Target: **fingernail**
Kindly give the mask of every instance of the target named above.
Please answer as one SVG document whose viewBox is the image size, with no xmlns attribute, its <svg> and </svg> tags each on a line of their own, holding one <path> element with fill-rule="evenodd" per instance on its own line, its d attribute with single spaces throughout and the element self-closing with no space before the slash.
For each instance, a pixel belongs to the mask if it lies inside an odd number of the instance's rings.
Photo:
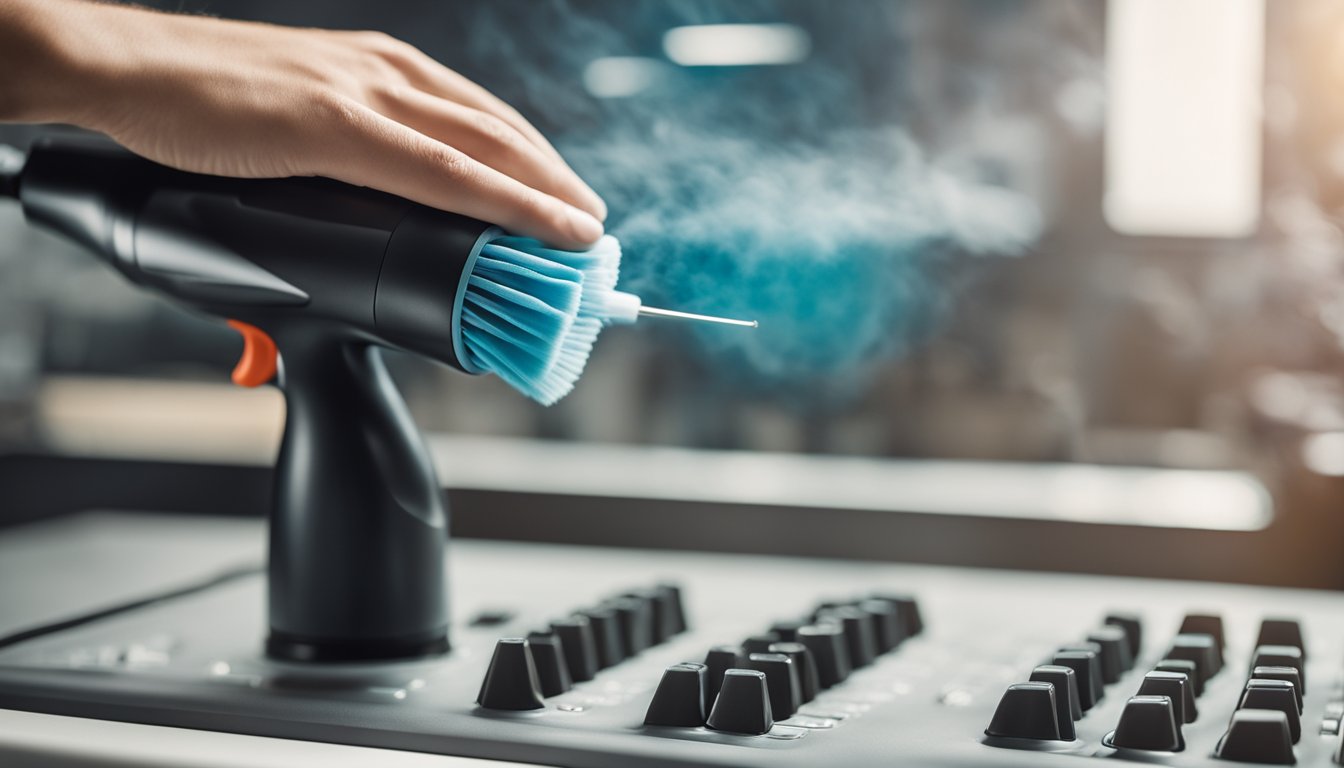
<svg viewBox="0 0 1344 768">
<path fill-rule="evenodd" d="M 594 217 L 578 208 L 570 207 L 568 211 L 568 222 L 571 235 L 579 242 L 588 243 L 596 242 L 603 234 L 604 230 L 603 225 Z"/>
</svg>

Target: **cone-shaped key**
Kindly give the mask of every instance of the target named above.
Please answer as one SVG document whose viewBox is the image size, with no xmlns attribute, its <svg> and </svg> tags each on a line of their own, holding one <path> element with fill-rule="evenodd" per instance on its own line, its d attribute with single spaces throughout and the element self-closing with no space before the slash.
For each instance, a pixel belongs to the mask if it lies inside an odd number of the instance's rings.
<svg viewBox="0 0 1344 768">
<path fill-rule="evenodd" d="M 565 656 L 567 668 L 572 680 L 578 682 L 585 682 L 593 679 L 598 669 L 598 661 L 597 648 L 591 623 L 587 617 L 577 615 L 552 623 L 552 630 L 560 639 Z"/>
<path fill-rule="evenodd" d="M 1225 635 L 1221 616 L 1201 614 L 1192 614 L 1186 616 L 1181 625 L 1177 637 L 1189 635 L 1207 635 L 1213 639 L 1212 650 L 1214 660 L 1209 675 L 1215 675 L 1220 671 L 1224 664 Z"/>
<path fill-rule="evenodd" d="M 1116 729 L 1103 738 L 1103 744 L 1110 747 L 1141 750 L 1174 752 L 1184 749 L 1184 739 L 1170 698 L 1166 696 L 1154 696 L 1140 695 L 1132 697 L 1126 702 Z"/>
<path fill-rule="evenodd" d="M 1178 723 L 1185 724 L 1194 722 L 1198 715 L 1193 689 L 1186 673 L 1155 670 L 1145 675 L 1138 691 L 1138 695 L 1165 695 L 1172 699 L 1174 713 Z"/>
<path fill-rule="evenodd" d="M 866 666 L 874 661 L 877 655 L 877 636 L 873 615 L 853 606 L 840 606 L 823 611 L 818 618 L 818 623 L 832 622 L 841 627 L 844 635 L 850 663 L 853 668 Z"/>
<path fill-rule="evenodd" d="M 1215 750 L 1215 756 L 1221 759 L 1253 763 L 1291 765 L 1295 763 L 1290 728 L 1286 715 L 1279 710 L 1261 709 L 1238 709 L 1233 714 L 1227 731 L 1220 740 Z"/>
<path fill-rule="evenodd" d="M 801 685 L 798 672 L 789 656 L 779 653 L 753 653 L 748 656 L 747 668 L 765 673 L 770 697 L 772 714 L 776 719 L 784 720 L 792 716 L 801 704 Z"/>
<path fill-rule="evenodd" d="M 706 665 L 697 663 L 681 663 L 670 666 L 665 670 L 647 711 L 644 723 L 648 725 L 686 727 L 697 727 L 703 725 L 706 718 L 705 703 Z"/>
<path fill-rule="evenodd" d="M 775 632 L 767 632 L 762 634 L 749 637 L 742 642 L 742 647 L 745 654 L 749 655 L 753 653 L 767 653 L 770 645 L 780 641 L 781 639 Z"/>
<path fill-rule="evenodd" d="M 1010 685 L 1002 697 L 985 733 L 990 736 L 1043 740 L 1061 740 L 1058 721 L 1054 685 L 1047 682 L 1027 682 Z"/>
<path fill-rule="evenodd" d="M 1043 665 L 1035 668 L 1030 675 L 1030 682 L 1048 682 L 1054 686 L 1056 713 L 1061 740 L 1071 741 L 1076 738 L 1074 722 L 1083 716 L 1079 702 L 1076 675 L 1075 671 L 1069 667 L 1052 665 Z"/>
<path fill-rule="evenodd" d="M 872 615 L 876 633 L 878 654 L 884 654 L 896 648 L 904 638 L 904 627 L 901 620 L 900 609 L 894 604 L 884 600 L 869 599 L 859 603 L 858 608 Z"/>
<path fill-rule="evenodd" d="M 1276 666 L 1257 666 L 1252 669 L 1250 679 L 1281 680 L 1293 684 L 1299 714 L 1303 713 L 1303 702 L 1301 686 L 1301 679 L 1297 669 L 1292 667 Z"/>
<path fill-rule="evenodd" d="M 1131 657 L 1137 661 L 1142 649 L 1142 621 L 1137 615 L 1126 613 L 1111 613 L 1106 616 L 1103 623 L 1107 625 L 1119 626 L 1125 631 L 1129 646 Z"/>
<path fill-rule="evenodd" d="M 1203 692 L 1202 680 L 1197 673 L 1198 668 L 1195 662 L 1187 659 L 1164 659 L 1157 662 L 1154 666 L 1154 671 L 1165 671 L 1182 673 L 1188 676 L 1192 690 L 1196 697 L 1202 696 Z"/>
<path fill-rule="evenodd" d="M 528 642 L 535 666 L 541 691 L 544 697 L 552 697 L 568 691 L 573 687 L 564 653 L 562 642 L 556 634 L 549 632 L 535 632 L 528 635 Z"/>
<path fill-rule="evenodd" d="M 596 646 L 599 668 L 605 669 L 620 663 L 627 657 L 627 653 L 618 618 L 614 609 L 609 607 L 599 607 L 583 611 L 583 615 L 589 619 Z"/>
<path fill-rule="evenodd" d="M 827 689 L 845 680 L 852 671 L 843 630 L 838 626 L 829 624 L 801 626 L 797 633 L 798 641 L 807 647 L 812 654 L 818 670 L 819 680 L 822 689 Z"/>
<path fill-rule="evenodd" d="M 1088 634 L 1087 640 L 1099 646 L 1103 678 L 1106 685 L 1118 682 L 1119 678 L 1133 667 L 1133 660 L 1129 651 L 1128 640 L 1123 628 L 1112 626 L 1103 626 Z"/>
<path fill-rule="evenodd" d="M 890 603 L 898 607 L 901 617 L 904 631 L 903 636 L 907 638 L 923 633 L 924 625 L 918 603 L 913 596 L 884 593 L 873 595 L 873 599 L 879 599 Z"/>
<path fill-rule="evenodd" d="M 652 598 L 641 594 L 629 594 L 608 601 L 608 606 L 615 611 L 626 652 L 629 656 L 634 656 L 653 646 L 654 636 L 654 607 Z"/>
<path fill-rule="evenodd" d="M 1303 661 L 1307 660 L 1307 652 L 1303 638 L 1301 627 L 1296 620 L 1268 618 L 1262 621 L 1256 644 L 1257 647 L 1266 645 L 1289 646 L 1297 647 L 1301 652 Z"/>
<path fill-rule="evenodd" d="M 741 667 L 745 660 L 742 648 L 738 646 L 722 645 L 711 648 L 707 655 L 704 663 L 707 670 L 705 694 L 705 708 L 707 713 L 712 707 L 715 699 L 720 690 L 725 672 L 729 669 Z"/>
<path fill-rule="evenodd" d="M 1084 712 L 1091 709 L 1104 696 L 1099 659 L 1095 652 L 1085 651 L 1061 651 L 1055 654 L 1050 662 L 1054 665 L 1065 666 L 1073 669 L 1076 675 L 1080 706 Z"/>
<path fill-rule="evenodd" d="M 721 689 L 707 718 L 707 725 L 712 729 L 730 733 L 758 735 L 768 732 L 774 724 L 765 674 L 757 670 L 731 669 L 725 673 Z"/>
<path fill-rule="evenodd" d="M 1165 658 L 1190 660 L 1196 664 L 1196 675 L 1200 678 L 1201 685 L 1207 682 L 1219 669 L 1216 639 L 1208 634 L 1177 634 L 1173 640 Z"/>
<path fill-rule="evenodd" d="M 805 645 L 795 642 L 781 642 L 770 645 L 768 652 L 772 653 L 780 653 L 786 655 L 791 659 L 798 674 L 800 685 L 800 697 L 801 703 L 807 703 L 813 700 L 819 691 L 820 686 L 818 672 L 813 656 Z"/>
<path fill-rule="evenodd" d="M 655 586 L 652 593 L 655 603 L 655 643 L 661 643 L 688 629 L 681 589 L 678 585 L 666 583 Z"/>
<path fill-rule="evenodd" d="M 476 702 L 483 708 L 499 710 L 529 710 L 544 707 L 536 669 L 528 641 L 523 638 L 505 638 L 498 641 Z"/>
<path fill-rule="evenodd" d="M 1305 696 L 1306 692 L 1305 665 L 1301 649 L 1291 646 L 1266 645 L 1257 647 L 1253 654 L 1252 669 L 1259 666 L 1287 666 L 1297 670 L 1301 682 L 1300 689 Z"/>
<path fill-rule="evenodd" d="M 1221 616 L 1214 614 L 1189 614 L 1184 617 L 1177 634 L 1208 634 L 1214 638 L 1219 649 L 1226 648 L 1226 641 L 1224 627 Z"/>
<path fill-rule="evenodd" d="M 1289 725 L 1291 740 L 1295 744 L 1300 740 L 1302 731 L 1296 697 L 1292 683 L 1280 680 L 1251 679 L 1246 683 L 1238 709 L 1269 709 L 1283 711 Z"/>
</svg>

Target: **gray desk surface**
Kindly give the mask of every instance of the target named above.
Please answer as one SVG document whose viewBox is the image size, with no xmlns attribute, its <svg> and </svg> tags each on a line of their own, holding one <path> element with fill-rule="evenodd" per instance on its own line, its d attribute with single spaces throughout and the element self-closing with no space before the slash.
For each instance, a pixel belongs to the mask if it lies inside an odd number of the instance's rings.
<svg viewBox="0 0 1344 768">
<path fill-rule="evenodd" d="M 155 516 L 103 516 L 96 513 L 20 527 L 0 534 L 0 598 L 0 635 L 112 604 L 147 597 L 168 588 L 206 579 L 220 571 L 262 562 L 264 542 L 256 520 L 201 520 Z M 367 766 L 386 768 L 507 768 L 511 763 L 93 720 L 0 710 L 0 765 L 19 768 L 98 767 L 289 768 Z"/>
<path fill-rule="evenodd" d="M 183 765 L 195 768 L 393 768 L 507 768 L 521 764 L 377 749 L 83 719 L 0 710 L 0 764 L 17 768 L 176 768 Z"/>
</svg>

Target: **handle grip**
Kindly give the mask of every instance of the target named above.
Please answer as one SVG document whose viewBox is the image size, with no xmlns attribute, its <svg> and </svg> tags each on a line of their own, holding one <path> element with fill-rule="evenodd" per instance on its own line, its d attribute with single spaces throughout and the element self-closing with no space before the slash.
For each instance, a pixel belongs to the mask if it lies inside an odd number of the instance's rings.
<svg viewBox="0 0 1344 768">
<path fill-rule="evenodd" d="M 445 567 L 447 515 L 428 453 L 376 347 L 359 341 L 339 338 L 319 327 L 287 328 L 276 340 L 284 351 L 284 388 L 288 413 L 277 469 L 274 504 L 270 520 L 268 655 L 300 662 L 407 657 L 442 652 L 448 648 Z"/>
</svg>

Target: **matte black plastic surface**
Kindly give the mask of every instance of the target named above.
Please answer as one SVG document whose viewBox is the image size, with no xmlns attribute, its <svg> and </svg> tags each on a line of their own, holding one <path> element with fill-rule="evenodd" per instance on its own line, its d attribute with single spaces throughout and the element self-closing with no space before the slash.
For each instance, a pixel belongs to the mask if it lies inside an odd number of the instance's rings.
<svg viewBox="0 0 1344 768">
<path fill-rule="evenodd" d="M 665 670 L 646 712 L 644 720 L 645 725 L 692 728 L 704 725 L 706 719 L 705 698 L 706 667 L 702 663 L 684 662 L 670 666 Z"/>
<path fill-rule="evenodd" d="M 268 653 L 294 662 L 406 657 L 443 652 L 448 647 L 443 562 L 446 516 L 438 483 L 410 416 L 378 356 L 377 345 L 407 349 L 457 367 L 452 313 L 471 258 L 491 225 L 433 210 L 384 193 L 321 179 L 228 179 L 180 172 L 146 161 L 96 138 L 40 141 L 32 150 L 23 172 L 20 196 L 28 219 L 82 243 L 135 282 L 217 317 L 241 320 L 267 331 L 279 349 L 288 416 L 276 474 L 272 527 Z"/>
<path fill-rule="evenodd" d="M 1166 696 L 1140 695 L 1128 698 L 1115 731 L 1107 737 L 1105 744 L 1118 748 L 1147 751 L 1176 752 L 1183 750 L 1185 745 L 1171 699 Z"/>
<path fill-rule="evenodd" d="M 1053 684 L 1046 682 L 1027 682 L 1010 685 L 1003 695 L 985 732 L 988 736 L 1046 741 L 1061 741 L 1061 734 L 1058 726 L 1056 698 Z"/>
</svg>

